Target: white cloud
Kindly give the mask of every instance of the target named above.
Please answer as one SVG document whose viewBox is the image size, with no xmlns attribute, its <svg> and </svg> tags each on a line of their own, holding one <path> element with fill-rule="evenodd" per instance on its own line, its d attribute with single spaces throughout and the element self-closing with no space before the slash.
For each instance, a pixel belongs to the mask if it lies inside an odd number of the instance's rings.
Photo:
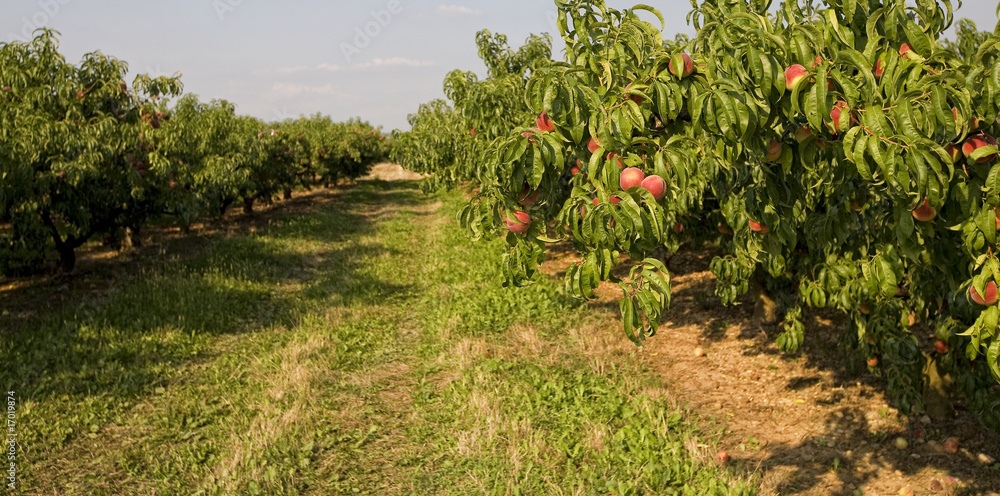
<svg viewBox="0 0 1000 496">
<path fill-rule="evenodd" d="M 436 14 L 440 15 L 453 17 L 470 16 L 479 16 L 484 13 L 481 11 L 475 10 L 465 6 L 457 5 L 441 5 L 435 10 Z"/>
</svg>

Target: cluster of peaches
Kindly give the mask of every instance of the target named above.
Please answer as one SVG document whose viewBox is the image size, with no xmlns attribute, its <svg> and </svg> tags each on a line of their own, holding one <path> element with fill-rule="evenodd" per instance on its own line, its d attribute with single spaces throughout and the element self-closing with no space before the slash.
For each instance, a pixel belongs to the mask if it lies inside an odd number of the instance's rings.
<svg viewBox="0 0 1000 496">
<path fill-rule="evenodd" d="M 666 196 L 668 185 L 665 179 L 658 175 L 647 175 L 642 169 L 635 167 L 628 167 L 621 171 L 619 185 L 621 189 L 626 192 L 635 189 L 646 189 L 656 201 L 660 201 Z M 508 230 L 517 234 L 522 234 L 528 231 L 531 224 L 531 216 L 526 212 L 521 210 L 508 213 L 506 221 Z M 680 73 L 675 72 L 673 61 L 669 62 L 668 68 L 671 73 L 682 79 L 691 75 L 695 72 L 694 61 L 688 54 L 681 54 L 684 66 Z M 555 124 L 544 110 L 536 119 L 535 131 L 543 133 L 555 132 Z M 518 196 L 518 201 L 521 206 L 529 206 L 537 203 L 538 191 L 532 191 L 526 183 L 524 188 Z M 597 137 L 591 137 L 588 146 L 588 150 L 592 155 L 602 148 L 600 141 Z M 615 161 L 621 170 L 624 166 L 617 154 L 609 153 L 607 157 L 608 162 Z M 571 169 L 572 175 L 577 175 L 581 173 L 582 166 L 581 161 L 577 159 L 576 166 Z M 638 104 L 642 104 L 642 97 L 638 95 L 632 95 L 628 97 Z M 620 197 L 612 195 L 608 200 L 613 204 L 617 205 L 621 201 Z M 534 132 L 523 132 L 522 136 L 531 139 Z M 581 205 L 580 210 L 581 217 L 586 215 L 586 207 Z M 592 198 L 593 205 L 597 206 L 601 201 L 597 198 Z"/>
</svg>

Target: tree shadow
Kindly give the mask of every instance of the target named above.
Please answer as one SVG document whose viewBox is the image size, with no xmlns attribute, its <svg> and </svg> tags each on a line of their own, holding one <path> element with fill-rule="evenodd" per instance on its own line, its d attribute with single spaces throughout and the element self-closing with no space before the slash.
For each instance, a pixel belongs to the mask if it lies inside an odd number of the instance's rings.
<svg viewBox="0 0 1000 496">
<path fill-rule="evenodd" d="M 126 404 L 153 393 L 170 371 L 213 358 L 205 338 L 239 335 L 295 326 L 305 310 L 317 300 L 378 305 L 413 288 L 378 279 L 363 269 L 367 259 L 392 253 L 383 245 L 369 241 L 377 234 L 378 223 L 404 210 L 434 201 L 409 188 L 375 182 L 306 199 L 298 198 L 300 208 L 287 208 L 242 219 L 228 229 L 166 240 L 160 245 L 148 247 L 148 258 L 97 262 L 79 275 L 53 277 L 5 290 L 0 295 L 0 383 L 17 391 L 22 401 L 60 401 L 63 407 L 92 400 Z M 297 250 L 304 242 L 321 249 Z"/>
<path fill-rule="evenodd" d="M 782 423 L 783 428 L 793 429 L 796 443 L 772 444 L 746 462 L 756 464 L 766 480 L 780 474 L 780 481 L 768 488 L 779 494 L 823 494 L 851 496 L 860 488 L 872 487 L 876 494 L 896 494 L 904 483 L 912 483 L 917 494 L 983 494 L 1000 489 L 1000 466 L 988 467 L 977 460 L 979 453 L 1000 459 L 1000 436 L 984 427 L 971 412 L 962 409 L 959 400 L 954 418 L 930 421 L 921 417 L 897 417 L 893 409 L 883 408 L 888 388 L 885 378 L 869 372 L 863 359 L 841 345 L 841 337 L 848 328 L 848 316 L 831 309 L 807 309 L 804 314 L 806 340 L 797 354 L 784 353 L 773 344 L 780 326 L 762 326 L 753 319 L 753 299 L 745 296 L 737 307 L 724 307 L 714 295 L 715 280 L 706 264 L 686 267 L 687 278 L 678 278 L 672 305 L 665 318 L 672 326 L 694 334 L 689 340 L 729 348 L 729 352 L 748 359 L 740 364 L 769 363 L 775 359 L 787 362 L 789 371 L 769 375 L 768 368 L 744 370 L 745 375 L 728 379 L 739 385 L 695 397 L 706 406 L 717 405 L 738 410 L 734 412 L 738 431 L 747 436 L 768 423 L 768 417 L 779 411 L 803 413 L 808 410 L 786 409 L 779 406 L 784 399 L 815 406 L 807 427 Z M 681 370 L 688 377 L 704 375 L 717 384 L 718 370 L 696 370 L 713 368 L 705 362 L 692 362 Z M 746 404 L 734 398 L 723 398 L 727 392 L 740 395 L 777 397 L 776 401 Z M 960 439 L 959 453 L 943 453 L 942 442 L 949 437 Z M 964 482 L 968 485 L 949 487 L 949 477 Z M 896 448 L 896 438 L 907 440 L 905 449 Z M 934 480 L 941 484 L 941 490 L 928 492 Z M 914 333 L 931 333 L 931 329 L 916 327 Z"/>
</svg>

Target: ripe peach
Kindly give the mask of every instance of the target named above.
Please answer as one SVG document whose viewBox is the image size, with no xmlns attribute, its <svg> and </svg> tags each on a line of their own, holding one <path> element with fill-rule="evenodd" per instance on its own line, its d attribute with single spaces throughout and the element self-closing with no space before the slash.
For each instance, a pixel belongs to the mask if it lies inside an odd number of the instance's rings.
<svg viewBox="0 0 1000 496">
<path fill-rule="evenodd" d="M 907 43 L 905 43 L 900 46 L 899 52 L 900 56 L 904 59 L 908 59 L 909 58 L 908 53 L 912 51 L 913 51 L 911 46 Z"/>
<path fill-rule="evenodd" d="M 620 157 L 615 153 L 609 153 L 606 158 L 610 163 L 613 159 L 615 161 L 619 169 L 622 169 L 624 166 L 623 162 L 622 162 Z"/>
<path fill-rule="evenodd" d="M 998 299 L 997 285 L 995 281 L 989 281 L 984 289 L 985 293 L 985 296 L 979 294 L 974 286 L 970 286 L 969 294 L 972 300 L 979 305 L 989 306 L 995 304 Z"/>
<path fill-rule="evenodd" d="M 849 130 L 852 124 L 850 116 L 851 110 L 847 102 L 842 100 L 839 100 L 831 111 L 831 117 L 833 121 L 834 129 L 839 133 Z"/>
<path fill-rule="evenodd" d="M 944 148 L 947 153 L 952 157 L 953 163 L 957 163 L 963 158 L 963 154 L 962 147 L 952 143 L 948 143 Z"/>
<path fill-rule="evenodd" d="M 521 192 L 518 196 L 518 201 L 520 205 L 527 206 L 533 205 L 536 203 L 540 193 L 541 192 L 537 190 L 532 193 L 529 185 L 525 184 Z"/>
<path fill-rule="evenodd" d="M 516 234 L 524 234 L 529 228 L 532 222 L 528 213 L 523 211 L 513 212 L 513 218 L 510 213 L 507 215 L 506 222 L 508 230 Z"/>
<path fill-rule="evenodd" d="M 973 152 L 974 152 L 980 148 L 990 146 L 997 147 L 997 140 L 991 135 L 984 133 L 979 133 L 979 134 L 969 137 L 963 145 L 962 150 L 965 156 L 971 156 Z M 976 163 L 986 163 L 994 160 L 997 158 L 997 154 L 996 153 L 980 158 Z"/>
<path fill-rule="evenodd" d="M 923 222 L 927 222 L 932 220 L 936 217 L 937 213 L 933 207 L 929 205 L 929 202 L 927 198 L 925 198 L 921 205 L 912 212 L 913 217 L 917 220 Z"/>
<path fill-rule="evenodd" d="M 760 233 L 765 234 L 769 233 L 769 227 L 750 219 L 748 219 L 749 225 L 752 231 Z"/>
<path fill-rule="evenodd" d="M 642 105 L 643 101 L 643 97 L 639 95 L 631 94 L 633 95 L 628 95 L 628 98 L 638 105 Z M 625 88 L 626 91 L 630 90 L 632 84 L 630 82 Z"/>
<path fill-rule="evenodd" d="M 646 176 L 642 170 L 634 167 L 626 168 L 621 174 L 620 179 L 620 185 L 623 190 L 628 190 L 632 188 L 641 186 Z"/>
<path fill-rule="evenodd" d="M 663 178 L 657 175 L 650 175 L 641 182 L 641 187 L 649 191 L 656 200 L 659 201 L 665 197 L 667 190 L 667 183 Z"/>
<path fill-rule="evenodd" d="M 591 138 L 588 144 L 588 149 L 590 153 L 595 153 L 598 149 L 602 147 L 601 143 L 597 137 L 591 137 Z"/>
<path fill-rule="evenodd" d="M 537 129 L 543 132 L 553 132 L 555 129 L 554 123 L 548 115 L 547 112 L 543 111 L 539 115 L 536 120 L 536 125 Z"/>
<path fill-rule="evenodd" d="M 784 74 L 785 76 L 786 87 L 789 91 L 793 90 L 805 79 L 808 74 L 808 72 L 805 67 L 799 64 L 794 64 L 786 69 Z"/>
<path fill-rule="evenodd" d="M 678 74 L 674 67 L 673 60 L 669 61 L 668 68 L 671 74 L 677 75 L 680 78 L 686 78 L 694 72 L 694 62 L 691 56 L 685 53 L 681 55 L 684 63 L 684 67 L 682 73 Z"/>
</svg>

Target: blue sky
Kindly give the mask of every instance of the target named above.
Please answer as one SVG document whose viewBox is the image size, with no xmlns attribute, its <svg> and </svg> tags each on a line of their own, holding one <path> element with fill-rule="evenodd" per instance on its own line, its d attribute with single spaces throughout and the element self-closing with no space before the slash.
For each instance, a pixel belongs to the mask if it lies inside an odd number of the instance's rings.
<svg viewBox="0 0 1000 496">
<path fill-rule="evenodd" d="M 386 129 L 407 128 L 406 117 L 421 103 L 442 96 L 442 78 L 454 68 L 484 72 L 476 53 L 474 35 L 481 28 L 508 35 L 512 45 L 517 46 L 531 33 L 556 33 L 554 4 L 546 0 L 468 1 L 454 0 L 378 0 L 374 1 L 264 0 L 4 0 L 0 5 L 0 40 L 9 41 L 36 27 L 45 26 L 61 31 L 61 51 L 74 63 L 85 53 L 97 50 L 128 62 L 133 72 L 166 75 L 182 72 L 186 92 L 198 94 L 203 100 L 225 98 L 237 104 L 240 112 L 269 120 L 321 112 L 340 120 L 358 116 Z M 690 7 L 690 0 L 645 0 L 663 12 L 668 24 L 665 33 L 692 32 L 685 19 Z M 994 0 L 967 0 L 958 15 L 976 20 L 981 29 L 992 29 L 996 20 Z M 625 8 L 638 2 L 609 0 L 610 7 Z M 557 38 L 554 45 L 557 55 L 562 47 Z"/>
</svg>

